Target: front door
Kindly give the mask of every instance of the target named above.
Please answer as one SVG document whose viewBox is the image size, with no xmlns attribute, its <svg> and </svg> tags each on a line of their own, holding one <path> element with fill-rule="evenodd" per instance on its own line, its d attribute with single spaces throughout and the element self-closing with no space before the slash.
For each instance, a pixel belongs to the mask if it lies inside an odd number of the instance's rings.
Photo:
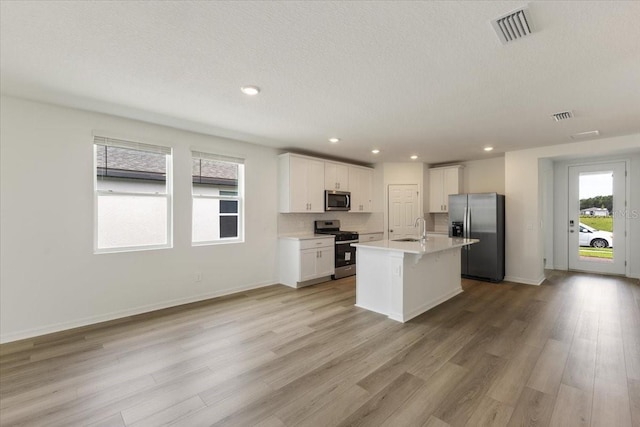
<svg viewBox="0 0 640 427">
<path fill-rule="evenodd" d="M 418 200 L 419 198 L 418 186 L 414 184 L 400 185 L 393 184 L 388 187 L 389 236 L 390 240 L 407 237 L 416 237 L 419 233 L 418 229 L 414 226 L 417 218 L 423 216 L 420 212 Z"/>
<path fill-rule="evenodd" d="M 569 216 L 568 221 L 569 241 L 569 269 L 589 272 L 624 275 L 626 271 L 626 220 L 623 214 L 626 208 L 626 162 L 606 163 L 569 167 Z"/>
</svg>

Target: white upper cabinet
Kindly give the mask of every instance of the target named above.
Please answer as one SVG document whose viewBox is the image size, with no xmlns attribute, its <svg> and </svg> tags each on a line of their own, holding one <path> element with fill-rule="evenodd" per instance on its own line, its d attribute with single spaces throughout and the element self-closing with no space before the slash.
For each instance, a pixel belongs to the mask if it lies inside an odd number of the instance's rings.
<svg viewBox="0 0 640 427">
<path fill-rule="evenodd" d="M 324 212 L 324 162 L 313 158 L 286 153 L 279 156 L 279 212 L 284 213 L 301 213 Z"/>
<path fill-rule="evenodd" d="M 373 170 L 369 168 L 341 163 L 327 161 L 311 157 L 290 153 L 286 153 L 279 156 L 278 182 L 279 190 L 279 213 L 315 213 L 324 212 L 324 190 L 347 191 L 351 192 L 351 212 L 372 212 L 373 178 Z"/>
<path fill-rule="evenodd" d="M 342 164 L 329 162 L 325 162 L 324 167 L 324 189 L 328 190 L 349 191 L 349 166 Z"/>
<path fill-rule="evenodd" d="M 371 169 L 352 166 L 347 169 L 349 169 L 349 181 L 351 196 L 351 213 L 368 213 L 372 212 L 373 172 Z"/>
<path fill-rule="evenodd" d="M 429 198 L 430 202 L 429 205 L 431 213 L 448 213 L 448 196 L 452 194 L 460 194 L 462 183 L 462 166 L 453 166 L 447 167 L 429 169 L 429 182 L 430 194 Z"/>
</svg>

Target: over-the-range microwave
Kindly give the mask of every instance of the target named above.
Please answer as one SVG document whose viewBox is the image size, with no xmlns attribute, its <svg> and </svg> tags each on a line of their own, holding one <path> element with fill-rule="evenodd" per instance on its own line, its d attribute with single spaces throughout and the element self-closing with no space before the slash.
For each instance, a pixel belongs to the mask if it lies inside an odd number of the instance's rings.
<svg viewBox="0 0 640 427">
<path fill-rule="evenodd" d="M 325 190 L 325 211 L 349 211 L 351 203 L 351 196 L 350 192 Z"/>
</svg>

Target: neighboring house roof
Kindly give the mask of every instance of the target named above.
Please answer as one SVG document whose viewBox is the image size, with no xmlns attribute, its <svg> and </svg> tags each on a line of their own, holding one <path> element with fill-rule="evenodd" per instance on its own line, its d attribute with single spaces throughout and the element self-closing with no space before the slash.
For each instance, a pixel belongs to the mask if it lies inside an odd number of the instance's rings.
<svg viewBox="0 0 640 427">
<path fill-rule="evenodd" d="M 97 167 L 104 169 L 114 169 L 124 171 L 131 171 L 166 174 L 166 164 L 165 155 L 110 146 L 98 146 L 96 153 Z"/>
<path fill-rule="evenodd" d="M 238 167 L 236 164 L 228 163 L 205 159 L 193 159 L 192 174 L 194 176 L 198 176 L 212 178 L 219 178 L 236 180 L 238 175 Z"/>
<path fill-rule="evenodd" d="M 166 172 L 166 162 L 164 154 L 140 151 L 111 146 L 99 146 L 96 156 L 98 175 L 104 177 L 155 180 L 165 180 Z M 236 185 L 238 176 L 238 166 L 235 164 L 206 159 L 192 159 L 192 173 L 194 182 L 203 184 Z"/>
</svg>

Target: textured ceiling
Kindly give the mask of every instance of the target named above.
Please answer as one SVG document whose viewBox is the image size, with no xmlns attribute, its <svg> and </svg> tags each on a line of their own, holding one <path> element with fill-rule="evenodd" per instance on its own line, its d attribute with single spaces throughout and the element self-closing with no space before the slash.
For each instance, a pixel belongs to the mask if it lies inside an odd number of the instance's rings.
<svg viewBox="0 0 640 427">
<path fill-rule="evenodd" d="M 292 148 L 364 162 L 407 161 L 410 154 L 418 154 L 422 162 L 435 163 L 483 158 L 483 145 L 495 145 L 494 155 L 523 148 L 571 142 L 570 134 L 598 129 L 604 137 L 640 132 L 640 2 L 534 2 L 529 5 L 535 33 L 509 45 L 501 45 L 489 21 L 527 3 L 513 2 L 122 2 L 2 1 L 0 51 L 1 90 L 6 94 L 129 117 L 284 148 Z M 243 96 L 238 87 L 249 84 L 262 87 L 259 97 Z M 554 123 L 551 113 L 573 109 L 575 119 Z M 327 142 L 331 135 L 342 139 L 336 146 Z M 369 152 L 373 147 L 383 151 L 376 157 Z"/>
</svg>

